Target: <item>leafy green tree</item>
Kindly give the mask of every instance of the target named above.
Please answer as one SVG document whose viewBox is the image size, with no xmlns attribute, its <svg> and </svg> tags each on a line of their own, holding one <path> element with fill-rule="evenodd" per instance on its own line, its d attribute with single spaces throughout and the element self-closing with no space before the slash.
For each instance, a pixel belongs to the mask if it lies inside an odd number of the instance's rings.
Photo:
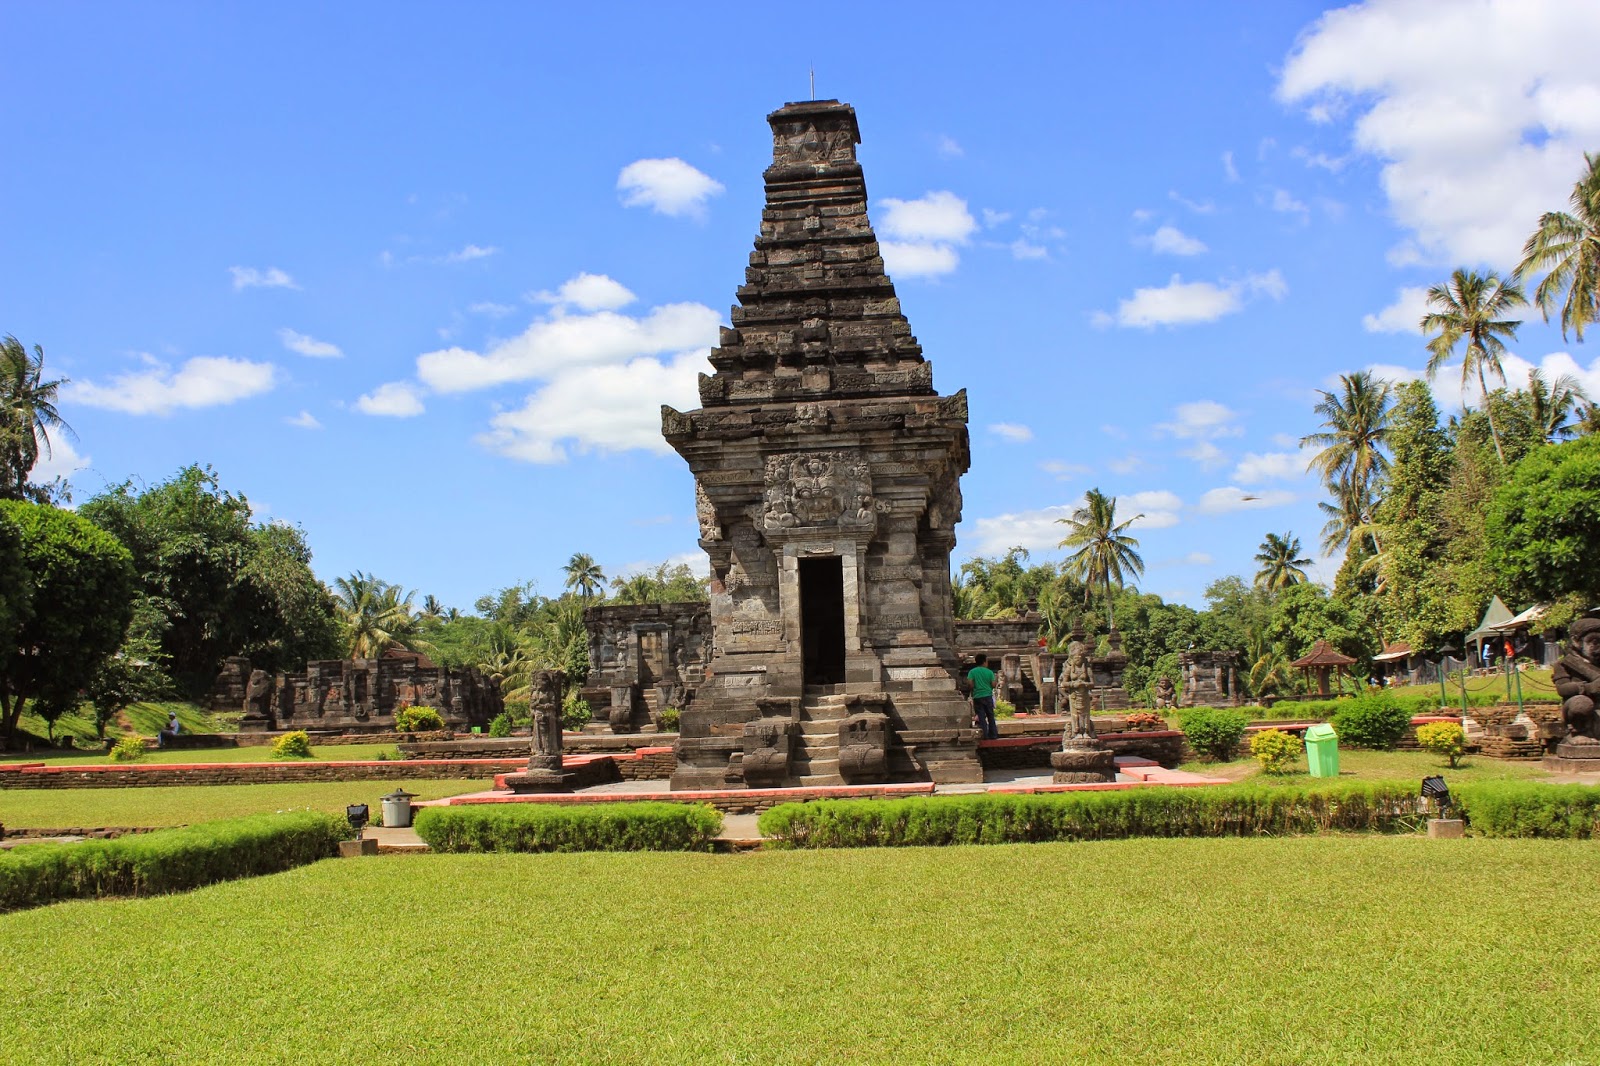
<svg viewBox="0 0 1600 1066">
<path fill-rule="evenodd" d="M 1393 456 L 1384 496 L 1375 517 L 1383 533 L 1385 551 L 1377 560 L 1382 575 L 1381 592 L 1377 593 L 1385 633 L 1393 640 L 1405 640 L 1415 649 L 1435 649 L 1449 626 L 1450 612 L 1443 579 L 1449 553 L 1449 534 L 1442 512 L 1442 499 L 1449 490 L 1455 469 L 1451 437 L 1439 426 L 1439 413 L 1426 382 L 1412 381 L 1398 385 L 1390 440 Z"/>
<path fill-rule="evenodd" d="M 1600 538 L 1594 534 L 1600 527 L 1600 438 L 1592 436 L 1535 450 L 1518 464 L 1507 483 L 1497 489 L 1487 510 L 1486 526 L 1489 565 L 1516 596 L 1550 601 L 1568 594 L 1583 594 L 1591 605 L 1600 593 Z"/>
<path fill-rule="evenodd" d="M 296 667 L 308 658 L 332 657 L 339 650 L 332 598 L 310 569 L 311 555 L 301 530 L 278 523 L 254 524 L 248 499 L 223 489 L 214 470 L 191 465 L 164 483 L 138 491 L 128 482 L 108 489 L 85 503 L 79 513 L 120 540 L 132 554 L 142 596 L 151 609 L 141 615 L 159 620 L 156 635 L 180 693 L 193 697 L 206 691 L 222 658 L 236 654 L 250 655 L 255 666 L 270 671 Z"/>
<path fill-rule="evenodd" d="M 19 532 L 31 608 L 15 636 L 15 645 L 0 662 L 0 735 L 14 736 L 26 699 L 53 709 L 67 706 L 124 638 L 132 613 L 135 579 L 130 553 L 116 539 L 76 514 L 45 505 L 0 500 L 0 513 Z"/>
<path fill-rule="evenodd" d="M 1325 639 L 1342 653 L 1361 660 L 1369 660 L 1377 641 L 1364 600 L 1348 601 L 1333 597 L 1321 586 L 1308 582 L 1288 587 L 1279 594 L 1262 636 L 1290 662 L 1304 656 L 1318 639 Z"/>
<path fill-rule="evenodd" d="M 134 703 L 162 699 L 172 694 L 172 682 L 162 666 L 163 656 L 159 642 L 148 636 L 135 637 L 130 634 L 118 651 L 106 658 L 85 687 L 85 694 L 93 710 L 97 736 L 104 740 L 107 727 L 119 712 Z"/>
<path fill-rule="evenodd" d="M 1431 356 L 1426 368 L 1430 378 L 1456 357 L 1456 347 L 1465 341 L 1461 356 L 1463 389 L 1475 374 L 1485 401 L 1491 435 L 1499 461 L 1506 462 L 1489 400 L 1488 375 L 1505 382 L 1501 359 L 1507 352 L 1504 341 L 1514 339 L 1520 320 L 1504 317 L 1508 312 L 1527 303 L 1524 293 L 1514 281 L 1503 281 L 1493 272 L 1483 275 L 1468 269 L 1457 269 L 1448 283 L 1430 288 L 1426 299 L 1432 310 L 1421 319 L 1421 330 L 1434 335 L 1427 346 Z"/>
<path fill-rule="evenodd" d="M 1304 567 L 1311 564 L 1312 559 L 1299 557 L 1300 541 L 1289 532 L 1281 536 L 1268 532 L 1254 559 L 1262 565 L 1255 577 L 1255 583 L 1273 591 L 1306 581 L 1307 577 Z"/>
<path fill-rule="evenodd" d="M 1077 549 L 1066 561 L 1067 572 L 1084 583 L 1086 595 L 1097 585 L 1103 588 L 1110 626 L 1115 626 L 1112 604 L 1112 587 L 1122 588 L 1125 574 L 1141 576 L 1145 565 L 1137 552 L 1138 542 L 1125 531 L 1144 515 L 1140 514 L 1120 523 L 1116 522 L 1116 500 L 1093 488 L 1086 494 L 1084 507 L 1076 508 L 1071 517 L 1056 520 L 1068 526 L 1069 533 L 1057 546 Z"/>
<path fill-rule="evenodd" d="M 43 349 L 36 344 L 31 355 L 15 336 L 0 337 L 0 499 L 14 499 L 48 503 L 58 494 L 65 495 L 59 486 L 42 486 L 31 484 L 28 479 L 41 453 L 51 455 L 49 432 L 54 431 L 73 436 L 71 428 L 61 417 L 55 406 L 58 391 L 67 379 L 44 380 Z"/>
<path fill-rule="evenodd" d="M 1564 339 L 1570 327 L 1581 343 L 1584 326 L 1600 319 L 1600 153 L 1584 155 L 1586 170 L 1575 184 L 1570 198 L 1571 212 L 1547 212 L 1540 217 L 1537 229 L 1527 242 L 1514 276 L 1522 281 L 1544 270 L 1546 275 L 1534 291 L 1534 299 L 1548 322 L 1551 309 L 1565 291 L 1560 322 Z"/>
<path fill-rule="evenodd" d="M 570 591 L 576 591 L 586 604 L 597 593 L 603 590 L 606 580 L 603 570 L 590 555 L 583 553 L 575 553 L 563 569 L 566 575 L 565 587 Z"/>
<path fill-rule="evenodd" d="M 611 580 L 612 602 L 623 604 L 683 602 L 708 599 L 708 580 L 697 577 L 687 564 L 663 562 L 652 569 Z"/>
</svg>

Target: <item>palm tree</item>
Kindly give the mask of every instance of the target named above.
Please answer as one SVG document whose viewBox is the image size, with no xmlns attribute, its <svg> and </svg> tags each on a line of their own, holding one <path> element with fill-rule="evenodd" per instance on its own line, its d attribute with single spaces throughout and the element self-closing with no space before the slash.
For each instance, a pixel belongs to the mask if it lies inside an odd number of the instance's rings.
<svg viewBox="0 0 1600 1066">
<path fill-rule="evenodd" d="M 1136 577 L 1141 575 L 1145 565 L 1137 552 L 1138 541 L 1126 534 L 1126 530 L 1144 515 L 1139 514 L 1119 524 L 1116 520 L 1116 500 L 1093 488 L 1086 493 L 1084 506 L 1074 509 L 1072 516 L 1056 520 L 1068 526 L 1069 534 L 1057 546 L 1078 550 L 1066 560 L 1067 573 L 1085 582 L 1086 601 L 1095 585 L 1103 586 L 1106 600 L 1108 621 L 1114 629 L 1111 592 L 1113 584 L 1120 589 L 1124 583 L 1124 571 Z"/>
<path fill-rule="evenodd" d="M 1498 459 L 1504 464 L 1504 453 L 1488 399 L 1490 390 L 1486 380 L 1489 373 L 1504 383 L 1501 357 L 1508 353 L 1503 340 L 1514 340 L 1520 320 L 1502 317 L 1511 309 L 1528 303 L 1522 291 L 1513 281 L 1502 281 L 1493 271 L 1483 276 L 1469 269 L 1456 269 L 1448 284 L 1431 287 L 1426 298 L 1429 306 L 1437 309 L 1425 315 L 1420 322 L 1423 332 L 1436 334 L 1427 345 L 1430 355 L 1427 370 L 1430 379 L 1455 356 L 1455 348 L 1463 339 L 1467 342 L 1462 358 L 1462 382 L 1464 390 L 1472 376 L 1477 376 Z"/>
<path fill-rule="evenodd" d="M 1551 442 L 1568 439 L 1578 435 L 1578 430 L 1568 424 L 1569 417 L 1577 410 L 1580 403 L 1587 403 L 1589 399 L 1579 382 L 1570 375 L 1563 375 L 1548 383 L 1539 369 L 1530 370 L 1527 392 L 1529 410 L 1537 430 L 1544 440 Z"/>
<path fill-rule="evenodd" d="M 1391 414 L 1392 386 L 1366 371 L 1340 375 L 1340 393 L 1318 390 L 1322 398 L 1313 410 L 1324 418 L 1322 431 L 1301 438 L 1301 446 L 1314 445 L 1320 449 L 1309 462 L 1307 469 L 1318 472 L 1331 492 L 1343 481 L 1359 497 L 1370 497 L 1373 484 L 1388 468 L 1388 460 L 1383 450 L 1387 443 Z"/>
<path fill-rule="evenodd" d="M 1600 320 L 1600 153 L 1584 155 L 1587 170 L 1574 185 L 1570 200 L 1573 212 L 1547 212 L 1540 217 L 1538 227 L 1527 243 L 1513 277 L 1522 282 L 1538 271 L 1549 270 L 1534 292 L 1534 298 L 1548 322 L 1550 310 L 1563 288 L 1567 294 L 1560 314 L 1564 340 L 1569 326 L 1581 343 L 1585 324 Z"/>
<path fill-rule="evenodd" d="M 43 501 L 49 495 L 29 485 L 27 480 L 41 452 L 49 457 L 52 453 L 48 432 L 54 429 L 75 437 L 71 428 L 61 417 L 55 406 L 58 391 L 67 379 L 43 380 L 43 349 L 36 344 L 31 355 L 17 338 L 8 334 L 0 342 L 0 499 L 33 499 Z"/>
<path fill-rule="evenodd" d="M 358 571 L 347 578 L 335 578 L 336 599 L 348 641 L 348 654 L 353 658 L 376 658 L 395 645 L 406 647 L 415 628 L 415 621 L 411 615 L 411 603 L 414 593 L 403 593 L 402 588 L 365 573 Z"/>
<path fill-rule="evenodd" d="M 1341 550 L 1347 551 L 1360 545 L 1360 538 L 1364 534 L 1375 540 L 1376 536 L 1371 520 L 1376 505 L 1367 487 L 1355 483 L 1350 477 L 1344 477 L 1328 487 L 1333 502 L 1318 502 L 1318 509 L 1327 517 L 1321 533 L 1321 548 L 1328 557 Z"/>
<path fill-rule="evenodd" d="M 1281 537 L 1269 532 L 1254 560 L 1263 565 L 1255 577 L 1255 585 L 1274 591 L 1307 581 L 1307 576 L 1303 567 L 1312 563 L 1311 559 L 1297 557 L 1301 548 L 1299 539 L 1289 532 Z"/>
<path fill-rule="evenodd" d="M 602 569 L 591 556 L 585 553 L 575 553 L 563 569 L 567 576 L 565 586 L 569 590 L 577 590 L 585 604 L 598 591 L 604 587 L 606 577 Z"/>
<path fill-rule="evenodd" d="M 428 619 L 439 619 L 443 617 L 445 610 L 441 602 L 434 596 L 430 594 L 425 596 L 422 611 L 421 617 Z"/>
</svg>

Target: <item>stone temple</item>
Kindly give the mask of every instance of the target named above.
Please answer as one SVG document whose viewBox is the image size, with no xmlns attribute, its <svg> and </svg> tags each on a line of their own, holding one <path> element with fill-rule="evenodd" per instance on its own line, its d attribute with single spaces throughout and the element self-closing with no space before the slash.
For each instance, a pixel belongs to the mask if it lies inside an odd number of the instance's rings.
<svg viewBox="0 0 1600 1066">
<path fill-rule="evenodd" d="M 868 217 L 855 111 L 837 100 L 791 103 L 768 116 L 774 145 L 760 230 L 730 321 L 709 359 L 716 373 L 700 377 L 701 408 L 687 413 L 663 407 L 663 434 L 694 473 L 701 546 L 710 556 L 712 648 L 695 700 L 682 714 L 673 789 L 751 787 L 895 780 L 978 781 L 983 778 L 968 706 L 959 688 L 950 585 L 950 557 L 963 504 L 958 481 L 970 464 L 965 391 L 941 397 L 888 277 Z"/>
</svg>

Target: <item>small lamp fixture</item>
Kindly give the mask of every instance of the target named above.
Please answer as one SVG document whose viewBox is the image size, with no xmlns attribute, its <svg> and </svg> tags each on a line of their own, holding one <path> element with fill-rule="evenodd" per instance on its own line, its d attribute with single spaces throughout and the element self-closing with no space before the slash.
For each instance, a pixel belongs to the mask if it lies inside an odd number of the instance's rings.
<svg viewBox="0 0 1600 1066">
<path fill-rule="evenodd" d="M 358 833 L 367 825 L 370 815 L 368 804 L 353 804 L 346 807 L 347 819 L 352 828 Z"/>
<path fill-rule="evenodd" d="M 1422 779 L 1420 794 L 1423 800 L 1435 800 L 1439 805 L 1441 816 L 1446 816 L 1452 802 L 1448 788 L 1443 776 L 1429 776 Z"/>
</svg>

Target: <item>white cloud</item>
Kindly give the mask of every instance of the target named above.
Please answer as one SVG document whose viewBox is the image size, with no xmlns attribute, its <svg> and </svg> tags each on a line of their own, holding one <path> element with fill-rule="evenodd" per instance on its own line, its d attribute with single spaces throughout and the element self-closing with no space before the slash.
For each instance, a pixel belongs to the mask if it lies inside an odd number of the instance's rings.
<svg viewBox="0 0 1600 1066">
<path fill-rule="evenodd" d="M 637 318 L 610 311 L 573 315 L 560 314 L 534 322 L 523 334 L 500 343 L 483 354 L 457 347 L 422 354 L 417 360 L 418 377 L 433 391 L 449 393 L 486 388 L 511 382 L 552 377 L 586 367 L 621 364 L 640 356 L 705 348 L 717 342 L 719 320 L 717 313 L 697 303 L 662 305 Z"/>
<path fill-rule="evenodd" d="M 1216 209 L 1215 204 L 1209 201 L 1194 201 L 1186 198 L 1173 189 L 1169 194 L 1169 198 L 1197 214 L 1213 214 Z"/>
<path fill-rule="evenodd" d="M 584 311 L 616 310 L 633 302 L 637 297 L 624 286 L 608 276 L 582 272 L 562 284 L 554 293 L 540 292 L 532 297 L 539 302 L 574 307 Z"/>
<path fill-rule="evenodd" d="M 1221 157 L 1226 178 L 1231 182 L 1237 182 L 1241 179 L 1235 163 L 1233 151 L 1229 150 L 1222 153 Z"/>
<path fill-rule="evenodd" d="M 704 218 L 707 200 L 725 191 L 723 185 L 677 157 L 654 159 L 641 159 L 627 165 L 620 172 L 616 185 L 625 207 L 644 206 L 664 215 Z"/>
<path fill-rule="evenodd" d="M 972 555 L 1000 556 L 1013 546 L 1020 546 L 1032 552 L 1054 551 L 1068 532 L 1067 527 L 1059 523 L 1060 519 L 1068 518 L 1084 503 L 1081 497 L 1077 502 L 1028 511 L 1009 513 L 987 518 L 979 518 L 974 521 Z"/>
<path fill-rule="evenodd" d="M 1139 529 L 1154 529 L 1165 528 L 1178 524 L 1182 501 L 1176 494 L 1165 490 L 1152 490 L 1125 494 L 1116 498 L 1117 516 L 1119 522 L 1126 521 L 1136 515 L 1143 515 L 1130 528 Z"/>
<path fill-rule="evenodd" d="M 941 135 L 938 141 L 937 150 L 940 156 L 947 159 L 960 158 L 965 154 L 961 145 L 953 138 L 947 135 Z"/>
<path fill-rule="evenodd" d="M 1208 400 L 1201 400 L 1179 404 L 1175 409 L 1175 419 L 1171 422 L 1157 424 L 1156 429 L 1178 438 L 1203 440 L 1241 435 L 1244 429 L 1237 425 L 1238 414 L 1219 402 Z"/>
<path fill-rule="evenodd" d="M 308 411 L 302 410 L 298 415 L 285 418 L 284 421 L 289 425 L 305 429 L 320 429 L 323 425 Z"/>
<path fill-rule="evenodd" d="M 1198 239 L 1185 234 L 1173 226 L 1161 226 L 1149 237 L 1145 239 L 1153 251 L 1159 254 L 1167 254 L 1181 256 L 1190 256 L 1206 252 L 1208 247 Z"/>
<path fill-rule="evenodd" d="M 1400 288 L 1394 302 L 1376 314 L 1366 314 L 1362 320 L 1363 328 L 1368 332 L 1395 333 L 1421 333 L 1420 321 L 1428 311 L 1426 288 L 1420 286 Z"/>
<path fill-rule="evenodd" d="M 1512 388 L 1525 387 L 1530 372 L 1537 367 L 1546 381 L 1553 381 L 1563 376 L 1573 377 L 1590 397 L 1600 398 L 1600 356 L 1596 356 L 1586 368 L 1568 353 L 1563 351 L 1543 355 L 1537 364 L 1516 354 L 1508 354 L 1501 359 L 1507 385 Z M 1482 398 L 1475 378 L 1463 389 L 1459 361 L 1441 369 L 1429 386 L 1438 406 L 1446 410 L 1458 410 L 1469 404 L 1477 404 Z M 1426 380 L 1425 370 L 1389 364 L 1371 364 L 1367 368 L 1376 378 L 1395 383 L 1411 380 Z M 1494 389 L 1498 384 L 1491 376 L 1490 387 Z"/>
<path fill-rule="evenodd" d="M 489 301 L 479 301 L 468 306 L 468 312 L 475 314 L 480 314 L 496 318 L 503 317 L 513 312 L 516 307 Z"/>
<path fill-rule="evenodd" d="M 1025 239 L 1019 238 L 1008 245 L 1014 259 L 1022 261 L 1030 260 L 1049 259 L 1048 249 L 1043 246 L 1032 243 Z"/>
<path fill-rule="evenodd" d="M 1128 475 L 1142 468 L 1145 464 L 1143 458 L 1131 454 L 1126 456 L 1108 461 L 1107 466 L 1112 472 L 1122 475 Z"/>
<path fill-rule="evenodd" d="M 343 352 L 337 345 L 317 339 L 288 328 L 283 328 L 278 331 L 278 335 L 285 348 L 307 357 L 318 358 L 338 358 L 343 356 Z"/>
<path fill-rule="evenodd" d="M 1294 493 L 1282 490 L 1263 490 L 1251 492 L 1232 485 L 1208 490 L 1196 506 L 1200 512 L 1208 514 L 1220 514 L 1282 506 L 1295 502 L 1297 498 Z"/>
<path fill-rule="evenodd" d="M 78 471 L 87 468 L 92 460 L 90 456 L 80 454 L 63 434 L 46 435 L 45 446 L 41 448 L 35 462 L 28 475 L 28 481 L 38 484 L 47 484 L 58 478 L 66 478 Z"/>
<path fill-rule="evenodd" d="M 1376 0 L 1327 12 L 1301 38 L 1285 64 L 1276 94 L 1286 103 L 1305 105 L 1312 120 L 1333 121 L 1353 115 L 1353 147 L 1383 162 L 1381 181 L 1393 217 L 1412 235 L 1390 257 L 1400 263 L 1511 265 L 1540 213 L 1563 208 L 1582 166 L 1582 152 L 1600 141 L 1600 67 L 1586 43 L 1600 40 L 1600 5 L 1590 0 L 1502 0 L 1433 4 L 1402 0 Z M 1461 63 L 1472 56 L 1468 74 Z"/>
<path fill-rule="evenodd" d="M 570 450 L 611 452 L 637 448 L 665 454 L 669 449 L 661 435 L 660 406 L 666 403 L 681 409 L 698 406 L 697 375 L 705 369 L 706 350 L 683 352 L 667 363 L 650 357 L 638 357 L 622 365 L 589 366 L 565 371 L 528 397 L 523 407 L 494 416 L 490 430 L 477 438 L 481 445 L 509 457 L 533 463 L 559 463 L 567 460 Z"/>
<path fill-rule="evenodd" d="M 441 263 L 454 264 L 468 262 L 493 256 L 500 250 L 495 246 L 479 246 L 475 244 L 469 244 L 458 250 L 447 253 L 440 258 Z"/>
<path fill-rule="evenodd" d="M 1031 441 L 1034 435 L 1031 429 L 1025 425 L 1001 422 L 988 425 L 988 431 L 1010 442 L 1019 443 Z"/>
<path fill-rule="evenodd" d="M 880 241 L 879 247 L 888 273 L 893 276 L 906 277 L 918 276 L 931 277 L 953 272 L 959 264 L 959 256 L 955 249 L 947 245 Z"/>
<path fill-rule="evenodd" d="M 409 418 L 423 414 L 425 409 L 416 386 L 407 382 L 391 382 L 380 386 L 372 392 L 358 398 L 355 405 L 358 410 L 368 415 L 401 418 Z"/>
<path fill-rule="evenodd" d="M 195 409 L 224 405 L 272 390 L 276 379 L 276 369 L 272 364 L 225 357 L 193 357 L 175 371 L 167 365 L 146 356 L 147 369 L 117 375 L 109 385 L 98 385 L 86 380 L 73 382 L 63 388 L 63 394 L 73 402 L 138 415 L 151 414 L 166 415 L 177 409 Z"/>
<path fill-rule="evenodd" d="M 1302 146 L 1297 146 L 1291 150 L 1291 156 L 1304 162 L 1306 166 L 1323 169 L 1333 173 L 1339 173 L 1349 162 L 1348 157 L 1331 157 L 1322 152 L 1313 152 Z"/>
<path fill-rule="evenodd" d="M 916 201 L 886 198 L 879 202 L 885 213 L 875 228 L 885 237 L 879 243 L 889 273 L 905 276 L 935 276 L 952 272 L 960 262 L 957 247 L 965 244 L 978 227 L 965 201 L 948 191 L 930 191 Z"/>
<path fill-rule="evenodd" d="M 1286 190 L 1281 188 L 1275 188 L 1270 203 L 1273 212 L 1295 214 L 1303 218 L 1309 217 L 1310 210 L 1306 204 L 1296 198 Z"/>
<path fill-rule="evenodd" d="M 1139 288 L 1130 298 L 1120 301 L 1116 313 L 1094 312 L 1092 323 L 1100 327 L 1115 325 L 1140 328 L 1210 322 L 1241 310 L 1247 297 L 1262 294 L 1280 300 L 1288 289 L 1277 269 L 1261 274 L 1251 274 L 1242 280 L 1216 284 L 1209 282 L 1184 282 L 1175 274 L 1166 286 L 1159 288 Z"/>
<path fill-rule="evenodd" d="M 1012 218 L 1011 213 L 998 211 L 988 208 L 981 208 L 981 214 L 984 228 L 992 229 L 999 225 L 1004 223 Z"/>
<path fill-rule="evenodd" d="M 1241 458 L 1232 475 L 1234 481 L 1247 485 L 1256 484 L 1266 480 L 1295 478 L 1304 475 L 1306 470 L 1305 458 L 1297 452 L 1274 452 L 1270 453 L 1247 453 Z"/>
<path fill-rule="evenodd" d="M 271 267 L 264 270 L 248 267 L 234 266 L 229 268 L 233 281 L 233 288 L 237 291 L 253 287 L 299 289 L 300 287 L 289 274 L 276 267 Z"/>
<path fill-rule="evenodd" d="M 1150 569 L 1161 569 L 1184 566 L 1209 566 L 1215 563 L 1214 557 L 1208 553 L 1196 551 L 1187 553 L 1180 557 L 1160 559 L 1149 564 Z"/>
<path fill-rule="evenodd" d="M 1180 455 L 1197 463 L 1203 469 L 1209 471 L 1219 469 L 1229 462 L 1229 457 L 1210 441 L 1203 440 L 1179 451 Z"/>
<path fill-rule="evenodd" d="M 1065 480 L 1090 473 L 1090 468 L 1080 464 L 1075 464 L 1057 460 L 1048 460 L 1038 463 L 1039 469 L 1054 476 L 1059 480 Z"/>
</svg>

